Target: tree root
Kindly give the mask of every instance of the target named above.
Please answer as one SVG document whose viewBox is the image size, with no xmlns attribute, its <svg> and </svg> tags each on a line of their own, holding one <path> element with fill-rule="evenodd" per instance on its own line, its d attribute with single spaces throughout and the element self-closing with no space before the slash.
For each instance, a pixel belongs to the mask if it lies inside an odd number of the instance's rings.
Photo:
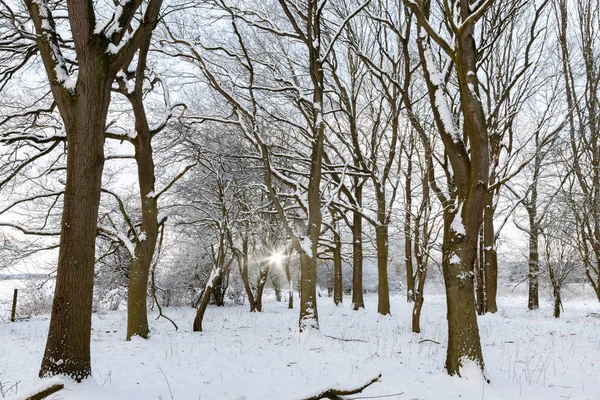
<svg viewBox="0 0 600 400">
<path fill-rule="evenodd" d="M 303 398 L 300 400 L 319 400 L 323 399 L 336 400 L 343 400 L 342 396 L 346 396 L 360 393 L 372 384 L 379 381 L 381 374 L 378 375 L 365 383 L 361 386 L 357 388 L 353 389 L 345 390 L 337 388 L 333 388 L 327 389 L 317 394 L 310 397 Z"/>
</svg>

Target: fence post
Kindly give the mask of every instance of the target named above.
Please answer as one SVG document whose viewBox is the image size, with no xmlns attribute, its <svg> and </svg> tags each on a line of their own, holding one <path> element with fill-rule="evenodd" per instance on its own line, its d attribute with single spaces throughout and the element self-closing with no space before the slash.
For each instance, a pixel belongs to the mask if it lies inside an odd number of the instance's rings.
<svg viewBox="0 0 600 400">
<path fill-rule="evenodd" d="M 17 303 L 18 289 L 14 289 L 13 299 L 12 306 L 10 321 L 15 323 L 16 307 Z"/>
</svg>

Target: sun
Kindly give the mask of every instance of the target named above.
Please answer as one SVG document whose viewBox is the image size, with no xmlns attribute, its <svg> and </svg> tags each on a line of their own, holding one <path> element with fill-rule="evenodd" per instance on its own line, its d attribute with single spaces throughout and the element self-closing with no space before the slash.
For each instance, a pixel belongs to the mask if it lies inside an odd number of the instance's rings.
<svg viewBox="0 0 600 400">
<path fill-rule="evenodd" d="M 270 256 L 268 257 L 269 263 L 276 265 L 282 265 L 283 261 L 285 260 L 286 256 L 281 250 L 277 250 L 272 252 Z"/>
</svg>

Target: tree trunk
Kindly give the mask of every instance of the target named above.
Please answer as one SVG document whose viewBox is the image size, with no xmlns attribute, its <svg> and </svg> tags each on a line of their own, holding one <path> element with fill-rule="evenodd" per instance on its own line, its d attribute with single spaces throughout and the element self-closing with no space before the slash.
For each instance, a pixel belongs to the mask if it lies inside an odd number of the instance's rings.
<svg viewBox="0 0 600 400">
<path fill-rule="evenodd" d="M 496 301 L 497 291 L 497 276 L 498 270 L 497 253 L 495 245 L 495 235 L 493 218 L 494 218 L 493 192 L 488 190 L 486 194 L 486 204 L 484 210 L 484 220 L 483 224 L 484 240 L 484 267 L 485 275 L 485 312 L 489 312 L 493 313 L 497 312 L 497 305 Z M 493 179 L 490 184 L 494 184 Z"/>
<path fill-rule="evenodd" d="M 102 74 L 81 74 L 78 86 L 78 95 L 74 100 L 74 108 L 71 115 L 62 116 L 66 127 L 68 149 L 65 193 L 55 290 L 48 336 L 44 355 L 39 373 L 40 377 L 64 374 L 79 382 L 91 375 L 90 350 L 90 342 L 95 253 L 95 244 L 104 155 L 105 123 L 110 94 L 110 85 Z"/>
<path fill-rule="evenodd" d="M 333 257 L 334 273 L 333 300 L 335 305 L 340 305 L 343 300 L 343 284 L 342 267 L 341 244 L 341 240 L 340 236 L 338 232 L 334 232 L 334 240 Z"/>
<path fill-rule="evenodd" d="M 529 237 L 529 259 L 528 266 L 529 264 L 528 283 L 528 310 L 535 310 L 539 309 L 539 251 L 538 246 L 539 228 L 537 222 L 537 214 L 536 205 L 530 204 L 527 208 L 529 219 L 530 228 Z"/>
<path fill-rule="evenodd" d="M 424 301 L 424 287 L 427 271 L 427 265 L 419 265 L 417 271 L 417 276 L 418 284 L 417 289 L 415 293 L 413 310 L 412 317 L 412 332 L 416 333 L 420 333 L 420 320 L 421 312 Z"/>
<path fill-rule="evenodd" d="M 561 299 L 560 288 L 555 288 L 554 291 L 554 309 L 553 316 L 556 318 L 560 318 L 561 308 Z"/>
<path fill-rule="evenodd" d="M 130 275 L 128 291 L 127 335 L 125 339 L 130 340 L 132 336 L 137 336 L 148 339 L 149 331 L 147 313 L 147 297 L 149 274 L 152 261 L 158 237 L 158 212 L 157 201 L 154 196 L 155 186 L 155 175 L 153 158 L 152 137 L 146 116 L 146 112 L 143 103 L 143 92 L 140 82 L 136 87 L 136 91 L 128 96 L 135 114 L 135 126 L 137 134 L 134 143 L 139 185 L 141 206 L 141 231 L 143 236 L 135 242 L 135 253 L 130 260 Z M 138 79 L 143 80 L 146 56 L 148 51 L 149 40 L 140 50 L 137 73 Z"/>
<path fill-rule="evenodd" d="M 277 302 L 281 302 L 283 297 L 281 288 L 280 284 L 279 275 L 275 274 L 274 276 L 272 273 L 271 278 L 271 283 L 275 292 L 276 300 Z"/>
<path fill-rule="evenodd" d="M 482 316 L 485 312 L 485 303 L 484 280 L 484 271 L 483 267 L 484 261 L 484 250 L 483 233 L 481 230 L 479 237 L 479 251 L 478 257 L 476 257 L 474 268 L 476 281 L 476 294 L 477 314 Z"/>
<path fill-rule="evenodd" d="M 202 296 L 202 299 L 198 308 L 193 324 L 193 332 L 202 332 L 202 324 L 204 315 L 207 308 L 209 304 L 213 289 L 212 285 L 207 285 L 207 286 Z"/>
<path fill-rule="evenodd" d="M 353 271 L 352 294 L 352 299 L 353 309 L 357 310 L 364 307 L 363 292 L 363 275 L 362 271 L 363 267 L 363 248 L 362 243 L 363 239 L 362 230 L 362 216 L 357 210 L 353 214 L 353 224 L 352 228 L 353 240 Z M 359 207 L 362 206 L 362 185 L 357 185 L 355 189 L 355 198 Z"/>
<path fill-rule="evenodd" d="M 377 193 L 378 215 L 378 224 L 376 228 L 377 262 L 378 260 L 378 313 L 382 315 L 386 315 L 390 314 L 389 286 L 387 273 L 388 259 L 388 227 L 386 219 L 386 201 L 384 188 L 380 187 L 376 189 Z"/>
<path fill-rule="evenodd" d="M 285 270 L 286 276 L 288 283 L 288 309 L 293 309 L 293 284 L 291 276 L 290 267 L 291 257 L 293 253 L 293 246 L 290 250 L 289 254 L 285 261 Z"/>
<path fill-rule="evenodd" d="M 483 369 L 483 360 L 475 307 L 473 271 L 473 265 L 477 252 L 477 235 L 468 239 L 461 231 L 463 225 L 460 219 L 457 225 L 453 223 L 456 218 L 462 219 L 460 206 L 457 214 L 445 213 L 444 220 L 443 256 L 442 263 L 446 290 L 448 329 L 448 345 L 446 363 L 446 369 L 450 375 L 456 374 L 460 375 L 460 371 L 466 360 L 473 360 Z"/>
<path fill-rule="evenodd" d="M 262 298 L 265 285 L 267 281 L 269 270 L 269 266 L 265 264 L 264 268 L 260 269 L 259 274 L 259 278 L 257 284 L 257 288 L 256 295 L 254 300 L 256 311 L 262 312 Z"/>
<path fill-rule="evenodd" d="M 256 307 L 253 294 L 250 283 L 249 279 L 248 266 L 248 237 L 244 236 L 242 240 L 242 253 L 241 257 L 237 256 L 238 267 L 243 284 L 248 300 L 250 308 L 250 312 L 256 311 Z"/>
<path fill-rule="evenodd" d="M 224 306 L 224 294 L 225 296 L 224 278 L 222 272 L 220 275 L 215 278 L 215 281 L 213 287 L 213 298 L 214 296 L 215 305 L 218 307 Z"/>
<path fill-rule="evenodd" d="M 412 252 L 412 238 L 413 236 L 411 231 L 412 205 L 412 159 L 409 158 L 407 168 L 405 183 L 405 208 L 404 231 L 405 264 L 407 284 L 407 302 L 415 301 L 415 279 L 413 267 Z"/>
<path fill-rule="evenodd" d="M 193 332 L 201 332 L 203 319 L 206 310 L 210 302 L 210 299 L 214 292 L 215 287 L 220 279 L 221 281 L 224 272 L 223 268 L 220 266 L 213 269 L 207 281 L 205 289 L 193 323 Z M 223 250 L 219 250 L 219 256 L 217 260 L 218 264 L 216 265 L 223 265 L 225 257 Z"/>
</svg>

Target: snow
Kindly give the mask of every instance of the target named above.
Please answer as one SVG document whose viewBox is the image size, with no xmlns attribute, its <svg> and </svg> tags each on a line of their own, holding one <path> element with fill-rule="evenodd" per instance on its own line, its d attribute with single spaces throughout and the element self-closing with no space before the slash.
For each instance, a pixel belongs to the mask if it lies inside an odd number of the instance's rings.
<svg viewBox="0 0 600 400">
<path fill-rule="evenodd" d="M 451 225 L 451 229 L 458 234 L 461 235 L 465 236 L 466 234 L 464 224 L 462 218 L 462 202 L 460 202 L 457 209 L 454 219 Z"/>
<path fill-rule="evenodd" d="M 64 379 L 65 388 L 52 398 L 71 400 L 234 399 L 257 400 L 296 400 L 327 387 L 355 387 L 381 373 L 381 379 L 353 398 L 381 396 L 394 400 L 412 399 L 433 400 L 453 399 L 472 400 L 526 399 L 531 400 L 600 399 L 599 363 L 600 357 L 600 319 L 591 314 L 599 311 L 598 302 L 589 300 L 565 301 L 564 319 L 551 318 L 552 304 L 543 302 L 539 311 L 527 312 L 525 296 L 500 297 L 498 314 L 478 317 L 489 385 L 485 382 L 477 366 L 466 363 L 462 378 L 448 376 L 443 369 L 446 350 L 447 329 L 444 296 L 426 294 L 420 334 L 410 333 L 411 306 L 400 293 L 392 298 L 392 316 L 380 317 L 376 312 L 376 296 L 365 296 L 366 308 L 353 312 L 348 296 L 343 306 L 337 308 L 329 297 L 319 298 L 319 320 L 322 333 L 300 337 L 298 333 L 298 309 L 288 310 L 286 302 L 278 303 L 265 299 L 263 313 L 250 313 L 247 306 L 208 307 L 204 322 L 204 333 L 193 333 L 191 327 L 195 312 L 194 308 L 165 308 L 164 312 L 180 325 L 176 332 L 168 321 L 150 316 L 152 335 L 149 340 L 137 339 L 125 341 L 126 313 L 121 311 L 93 314 L 92 349 L 93 377 L 80 385 Z M 43 315 L 24 322 L 0 324 L 0 382 L 19 382 L 15 399 L 21 399 L 23 392 L 41 383 L 37 375 L 44 348 L 49 318 Z"/>
<path fill-rule="evenodd" d="M 425 67 L 428 73 L 431 84 L 436 88 L 434 95 L 435 105 L 438 112 L 445 131 L 452 137 L 454 142 L 458 143 L 462 140 L 459 132 L 456 126 L 453 115 L 448 104 L 444 79 L 444 75 L 440 71 L 435 62 L 433 56 L 432 51 L 428 43 L 423 48 L 424 51 Z M 427 35 L 424 29 L 420 27 L 420 35 L 425 36 Z"/>
<path fill-rule="evenodd" d="M 305 236 L 302 241 L 301 244 L 302 250 L 306 253 L 309 258 L 312 258 L 312 243 L 309 236 Z"/>
<path fill-rule="evenodd" d="M 26 400 L 36 394 L 57 385 L 64 385 L 65 381 L 63 379 L 56 377 L 49 378 L 41 379 L 39 382 L 28 389 L 21 392 L 15 395 L 10 397 L 11 400 Z"/>
<path fill-rule="evenodd" d="M 118 239 L 124 244 L 130 254 L 132 258 L 136 258 L 135 255 L 135 247 L 131 241 L 129 239 L 126 234 L 122 232 L 118 232 L 117 235 Z"/>
</svg>

